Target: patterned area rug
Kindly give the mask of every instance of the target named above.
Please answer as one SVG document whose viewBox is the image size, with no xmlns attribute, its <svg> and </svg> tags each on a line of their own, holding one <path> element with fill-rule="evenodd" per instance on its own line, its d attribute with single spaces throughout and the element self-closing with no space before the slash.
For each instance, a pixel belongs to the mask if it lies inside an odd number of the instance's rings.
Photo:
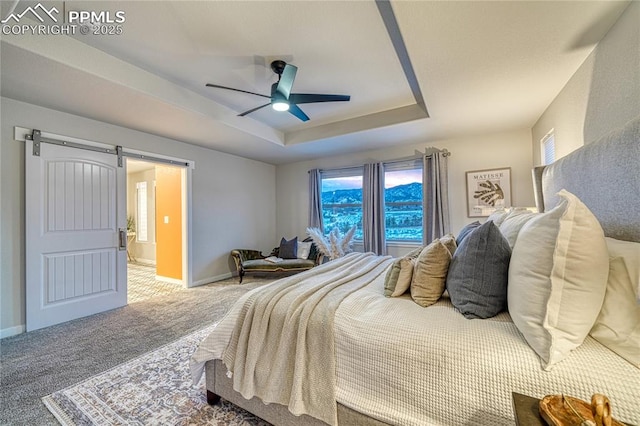
<svg viewBox="0 0 640 426">
<path fill-rule="evenodd" d="M 207 405 L 204 377 L 196 387 L 192 382 L 189 370 L 189 360 L 201 340 L 211 331 L 214 325 L 186 336 L 181 339 L 84 381 L 78 384 L 44 397 L 43 401 L 46 406 L 63 425 L 165 425 L 268 426 L 268 423 L 225 401 L 215 406 Z"/>
</svg>

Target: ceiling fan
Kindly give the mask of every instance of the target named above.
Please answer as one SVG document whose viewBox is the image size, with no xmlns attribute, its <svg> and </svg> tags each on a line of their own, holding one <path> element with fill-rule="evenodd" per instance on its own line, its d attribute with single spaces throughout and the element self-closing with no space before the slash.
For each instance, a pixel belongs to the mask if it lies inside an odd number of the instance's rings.
<svg viewBox="0 0 640 426">
<path fill-rule="evenodd" d="M 350 101 L 350 95 L 316 94 L 311 94 L 291 93 L 292 87 L 298 68 L 281 60 L 276 60 L 271 63 L 271 68 L 278 76 L 278 82 L 271 85 L 271 96 L 261 94 L 249 91 L 218 85 L 207 83 L 206 87 L 220 88 L 259 96 L 270 99 L 270 102 L 241 113 L 237 116 L 244 116 L 267 106 L 271 105 L 274 110 L 279 111 L 287 111 L 302 121 L 308 121 L 309 117 L 298 107 L 298 104 L 309 103 L 327 102 Z"/>
</svg>

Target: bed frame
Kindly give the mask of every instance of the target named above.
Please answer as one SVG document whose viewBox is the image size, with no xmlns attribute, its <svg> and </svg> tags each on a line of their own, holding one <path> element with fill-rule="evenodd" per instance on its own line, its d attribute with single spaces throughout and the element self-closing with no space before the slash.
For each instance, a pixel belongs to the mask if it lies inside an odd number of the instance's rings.
<svg viewBox="0 0 640 426">
<path fill-rule="evenodd" d="M 559 201 L 556 193 L 563 188 L 574 194 L 584 202 L 599 220 L 606 236 L 640 243 L 640 171 L 640 116 L 620 129 L 612 132 L 599 140 L 584 146 L 549 166 L 535 168 L 533 172 L 536 203 L 540 212 L 552 209 Z M 257 398 L 247 400 L 233 390 L 232 380 L 226 377 L 226 368 L 220 360 L 213 360 L 206 363 L 207 402 L 214 404 L 222 398 L 242 408 L 275 425 L 281 426 L 316 425 L 325 425 L 325 423 L 308 416 L 295 416 L 288 411 L 287 407 L 277 404 L 265 404 Z M 338 403 L 338 421 L 340 425 L 370 426 L 381 426 L 386 424 Z"/>
</svg>

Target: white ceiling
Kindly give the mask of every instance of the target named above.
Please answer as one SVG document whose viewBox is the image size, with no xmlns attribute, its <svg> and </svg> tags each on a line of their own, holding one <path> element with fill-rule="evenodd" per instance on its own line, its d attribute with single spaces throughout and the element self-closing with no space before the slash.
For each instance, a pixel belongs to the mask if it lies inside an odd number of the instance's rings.
<svg viewBox="0 0 640 426">
<path fill-rule="evenodd" d="M 629 1 L 510 1 L 395 1 L 391 3 L 430 117 L 417 103 L 375 1 L 171 1 L 103 2 L 69 1 L 44 3 L 71 10 L 126 12 L 122 35 L 30 36 L 1 36 L 1 92 L 4 96 L 274 164 L 383 147 L 531 127 L 625 8 Z M 278 113 L 268 107 L 242 118 L 236 114 L 265 103 L 266 99 L 252 95 L 204 87 L 207 82 L 267 94 L 276 77 L 268 66 L 271 60 L 280 58 L 298 66 L 293 92 L 350 94 L 351 102 L 300 105 L 312 119 L 304 124 L 288 113 Z M 14 2 L 2 1 L 2 17 L 7 16 Z M 38 2 L 20 1 L 15 8 L 16 13 Z"/>
</svg>

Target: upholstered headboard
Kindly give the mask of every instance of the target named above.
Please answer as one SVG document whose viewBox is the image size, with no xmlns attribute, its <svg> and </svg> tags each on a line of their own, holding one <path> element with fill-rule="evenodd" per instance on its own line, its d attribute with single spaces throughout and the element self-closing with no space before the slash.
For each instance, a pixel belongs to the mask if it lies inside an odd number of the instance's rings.
<svg viewBox="0 0 640 426">
<path fill-rule="evenodd" d="M 586 145 L 548 166 L 536 167 L 533 172 L 536 203 L 540 212 L 552 209 L 559 202 L 558 191 L 565 189 L 574 194 L 593 212 L 600 222 L 606 236 L 622 240 L 640 242 L 640 116 L 619 129 L 590 144 Z"/>
</svg>

